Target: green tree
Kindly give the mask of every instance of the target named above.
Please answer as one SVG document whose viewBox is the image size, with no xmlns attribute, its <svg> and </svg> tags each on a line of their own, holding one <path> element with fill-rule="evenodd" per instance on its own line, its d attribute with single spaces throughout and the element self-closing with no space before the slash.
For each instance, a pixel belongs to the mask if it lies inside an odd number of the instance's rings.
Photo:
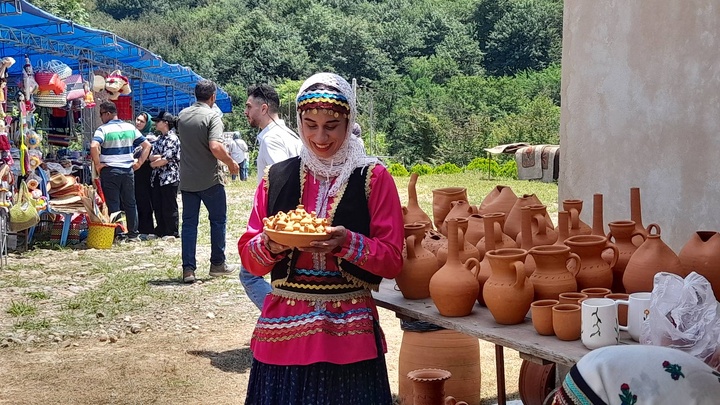
<svg viewBox="0 0 720 405">
<path fill-rule="evenodd" d="M 82 0 L 32 0 L 30 3 L 50 13 L 59 17 L 71 20 L 76 23 L 83 25 L 89 25 L 89 14 Z"/>
</svg>

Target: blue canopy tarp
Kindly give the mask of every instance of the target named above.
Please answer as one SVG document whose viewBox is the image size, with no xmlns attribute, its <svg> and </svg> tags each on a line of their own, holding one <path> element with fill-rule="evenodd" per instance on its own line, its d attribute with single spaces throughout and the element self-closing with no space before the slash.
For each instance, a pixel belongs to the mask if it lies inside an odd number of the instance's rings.
<svg viewBox="0 0 720 405">
<path fill-rule="evenodd" d="M 82 26 L 48 13 L 23 0 L 0 0 L 0 57 L 13 57 L 17 62 L 10 68 L 9 75 L 21 75 L 25 54 L 29 55 L 34 67 L 41 61 L 60 60 L 77 72 L 88 74 L 97 68 L 109 71 L 118 69 L 130 79 L 133 92 L 130 96 L 145 110 L 167 110 L 175 113 L 194 102 L 194 84 L 203 78 L 189 68 L 178 64 L 167 63 L 159 56 L 110 32 Z M 218 88 L 216 103 L 222 112 L 232 112 L 231 98 L 223 89 Z"/>
</svg>

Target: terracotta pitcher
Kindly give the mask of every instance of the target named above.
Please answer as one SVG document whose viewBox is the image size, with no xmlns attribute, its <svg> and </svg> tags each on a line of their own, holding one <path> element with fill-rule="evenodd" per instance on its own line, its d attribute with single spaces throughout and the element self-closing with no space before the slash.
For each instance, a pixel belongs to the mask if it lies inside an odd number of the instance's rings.
<svg viewBox="0 0 720 405">
<path fill-rule="evenodd" d="M 605 236 L 604 226 L 603 211 L 603 194 L 598 193 L 593 195 L 593 217 L 592 234 L 594 235 Z"/>
<path fill-rule="evenodd" d="M 404 261 L 402 270 L 395 279 L 398 287 L 403 295 L 407 299 L 421 299 L 430 297 L 429 288 L 429 283 L 431 278 L 439 267 L 436 257 L 429 251 L 422 246 L 422 241 L 425 234 L 425 227 L 423 223 L 404 224 L 407 254 Z"/>
<path fill-rule="evenodd" d="M 431 229 L 432 230 L 426 231 L 425 236 L 423 240 L 423 246 L 434 255 L 436 256 L 440 248 L 447 246 L 447 237 L 439 232 L 435 230 Z"/>
<path fill-rule="evenodd" d="M 467 201 L 467 190 L 463 187 L 448 187 L 446 188 L 441 188 L 432 190 L 433 196 L 433 224 L 437 230 L 441 230 L 444 221 L 451 208 L 451 202 L 454 201 L 463 200 Z"/>
<path fill-rule="evenodd" d="M 630 219 L 635 222 L 637 231 L 642 233 L 644 237 L 634 236 L 633 241 L 636 246 L 640 246 L 644 241 L 648 234 L 648 230 L 644 226 L 642 220 L 642 215 L 640 193 L 640 189 L 636 187 L 630 189 Z"/>
<path fill-rule="evenodd" d="M 530 205 L 541 205 L 542 203 L 535 194 L 525 194 L 521 197 L 519 197 L 508 215 L 507 215 L 503 231 L 512 238 L 515 239 L 521 230 L 521 225 L 522 219 L 521 208 Z M 548 223 L 552 226 L 549 216 L 547 218 Z"/>
<path fill-rule="evenodd" d="M 431 297 L 440 314 L 444 316 L 456 317 L 469 315 L 472 311 L 479 289 L 478 282 L 470 270 L 475 266 L 479 266 L 479 261 L 475 258 L 470 258 L 463 264 L 459 257 L 459 238 L 458 219 L 450 219 L 448 223 L 448 251 L 446 263 L 431 278 L 429 287 Z"/>
<path fill-rule="evenodd" d="M 416 184 L 418 177 L 418 173 L 412 173 L 408 185 L 408 205 L 403 207 L 403 219 L 405 224 L 408 224 L 416 222 L 420 222 L 427 223 L 428 229 L 432 227 L 430 218 L 420 207 L 418 201 L 416 188 Z"/>
<path fill-rule="evenodd" d="M 467 232 L 465 234 L 465 240 L 471 244 L 476 245 L 485 234 L 484 226 L 484 222 L 481 214 L 472 214 L 467 218 L 468 220 Z"/>
<path fill-rule="evenodd" d="M 571 251 L 577 254 L 581 259 L 581 266 L 576 274 L 576 278 L 578 290 L 586 288 L 595 287 L 612 288 L 613 274 L 611 269 L 617 261 L 619 252 L 616 246 L 608 242 L 606 237 L 595 235 L 578 235 L 567 238 L 564 243 L 570 247 Z M 613 249 L 612 261 L 608 264 L 602 257 L 602 252 L 606 249 Z"/>
<path fill-rule="evenodd" d="M 579 199 L 567 199 L 563 201 L 563 210 L 569 212 L 570 216 L 570 221 L 569 236 L 582 235 L 588 235 L 592 233 L 592 228 L 584 222 L 580 220 L 580 216 L 583 204 L 583 200 Z"/>
<path fill-rule="evenodd" d="M 446 397 L 444 387 L 445 381 L 451 377 L 451 373 L 447 370 L 435 369 L 420 369 L 409 372 L 407 376 L 413 383 L 413 405 L 467 405 L 467 403 L 462 401 L 459 402 L 454 398 L 450 396 Z"/>
<path fill-rule="evenodd" d="M 551 221 L 548 226 L 547 217 L 547 210 L 545 205 L 539 204 L 531 205 L 521 208 L 521 213 L 523 217 L 521 225 L 521 232 L 516 235 L 516 241 L 520 246 L 522 238 L 522 223 L 530 222 L 532 241 L 532 246 L 547 245 L 554 244 L 557 240 L 557 235 Z"/>
<path fill-rule="evenodd" d="M 558 238 L 554 245 L 567 246 L 563 243 L 569 236 L 569 212 L 565 211 L 558 211 L 558 224 L 555 230 L 558 236 Z"/>
<path fill-rule="evenodd" d="M 623 278 L 623 283 L 627 293 L 642 292 L 651 292 L 653 289 L 653 281 L 655 274 L 661 271 L 666 272 L 673 273 L 683 277 L 687 275 L 677 255 L 661 240 L 661 230 L 658 224 L 650 224 L 647 229 L 648 235 L 646 240 L 640 246 L 630 258 L 626 266 Z M 658 233 L 653 233 L 653 228 Z"/>
<path fill-rule="evenodd" d="M 459 258 L 462 263 L 466 262 L 470 258 L 480 259 L 480 255 L 478 250 L 476 247 L 465 240 L 464 235 L 468 225 L 468 218 L 453 218 L 457 221 L 458 227 L 458 248 L 459 246 L 458 254 Z M 447 259 L 449 246 L 443 246 L 438 250 L 436 255 L 439 267 L 443 266 L 446 262 Z"/>
<path fill-rule="evenodd" d="M 507 217 L 518 198 L 511 188 L 507 186 L 498 185 L 485 197 L 478 208 L 478 213 L 482 214 L 494 212 L 503 212 Z"/>
<path fill-rule="evenodd" d="M 711 283 L 716 299 L 720 301 L 720 234 L 715 231 L 698 231 L 693 234 L 688 242 L 683 247 L 679 254 L 680 261 L 684 269 L 687 274 L 694 271 L 703 276 Z"/>
<path fill-rule="evenodd" d="M 446 216 L 441 229 L 441 233 L 447 235 L 447 220 L 454 218 L 459 218 L 466 219 L 475 212 L 476 209 L 465 200 L 451 201 L 451 209 Z"/>
<path fill-rule="evenodd" d="M 483 298 L 489 310 L 497 323 L 507 325 L 519 324 L 523 322 L 533 300 L 534 292 L 532 283 L 526 278 L 523 264 L 527 255 L 527 250 L 513 248 L 492 250 L 486 253 L 492 269 L 492 274 L 485 284 L 483 290 Z"/>
<path fill-rule="evenodd" d="M 532 247 L 529 251 L 529 255 L 533 257 L 536 267 L 535 271 L 529 278 L 533 285 L 534 289 L 534 300 L 543 300 L 547 299 L 558 300 L 560 293 L 577 291 L 577 283 L 574 276 L 581 267 L 582 263 L 580 257 L 576 254 L 571 252 L 568 246 L 549 245 Z M 575 262 L 573 266 L 569 268 L 568 264 L 571 260 Z"/>
<path fill-rule="evenodd" d="M 619 254 L 616 264 L 612 267 L 613 275 L 613 280 L 612 291 L 618 293 L 624 293 L 625 289 L 623 283 L 623 276 L 626 267 L 631 257 L 638 248 L 633 242 L 635 236 L 639 236 L 644 240 L 646 236 L 636 230 L 634 221 L 628 220 L 622 220 L 620 221 L 613 221 L 608 224 L 610 231 L 607 236 L 608 240 L 617 246 Z M 603 252 L 603 257 L 608 263 L 611 259 L 611 252 L 607 250 Z"/>
<path fill-rule="evenodd" d="M 489 239 L 494 239 L 494 248 L 497 249 L 511 247 L 518 247 L 518 246 L 514 239 L 505 234 L 502 230 L 505 218 L 505 214 L 497 212 L 499 213 L 488 213 L 483 215 L 484 226 L 485 234 L 476 245 L 479 252 L 479 257 L 483 258 L 485 253 L 488 249 L 486 247 Z"/>
</svg>

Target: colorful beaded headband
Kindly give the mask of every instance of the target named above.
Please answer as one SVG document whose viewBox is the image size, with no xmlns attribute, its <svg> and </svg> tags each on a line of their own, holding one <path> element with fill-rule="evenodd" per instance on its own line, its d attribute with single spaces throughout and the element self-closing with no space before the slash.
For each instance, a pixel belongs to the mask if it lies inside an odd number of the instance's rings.
<svg viewBox="0 0 720 405">
<path fill-rule="evenodd" d="M 326 114 L 336 117 L 343 116 L 343 118 L 348 118 L 350 111 L 350 106 L 345 96 L 339 93 L 328 90 L 323 90 L 319 91 L 312 91 L 306 92 L 299 96 L 297 100 L 297 110 L 303 115 L 308 112 L 316 115 L 319 109 Z"/>
</svg>

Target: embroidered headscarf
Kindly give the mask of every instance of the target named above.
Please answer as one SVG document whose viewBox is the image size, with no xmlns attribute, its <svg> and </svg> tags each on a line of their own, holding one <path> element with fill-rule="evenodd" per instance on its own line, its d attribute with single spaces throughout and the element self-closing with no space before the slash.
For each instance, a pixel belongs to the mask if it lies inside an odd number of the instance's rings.
<svg viewBox="0 0 720 405">
<path fill-rule="evenodd" d="M 365 156 L 364 148 L 357 137 L 350 136 L 357 116 L 357 108 L 355 94 L 349 83 L 338 75 L 331 73 L 318 73 L 307 79 L 301 86 L 296 99 L 297 111 L 298 132 L 303 143 L 300 155 L 301 161 L 317 177 L 323 177 L 327 179 L 337 178 L 328 193 L 329 198 L 335 196 L 343 184 L 347 182 L 354 169 L 378 163 L 377 158 Z M 348 121 L 346 135 L 343 143 L 335 154 L 329 159 L 321 158 L 314 154 L 309 147 L 306 139 L 302 132 L 302 115 L 306 113 L 315 113 L 330 114 L 336 117 L 347 117 Z M 312 90 L 314 86 L 320 84 L 325 85 L 326 89 Z"/>
</svg>

